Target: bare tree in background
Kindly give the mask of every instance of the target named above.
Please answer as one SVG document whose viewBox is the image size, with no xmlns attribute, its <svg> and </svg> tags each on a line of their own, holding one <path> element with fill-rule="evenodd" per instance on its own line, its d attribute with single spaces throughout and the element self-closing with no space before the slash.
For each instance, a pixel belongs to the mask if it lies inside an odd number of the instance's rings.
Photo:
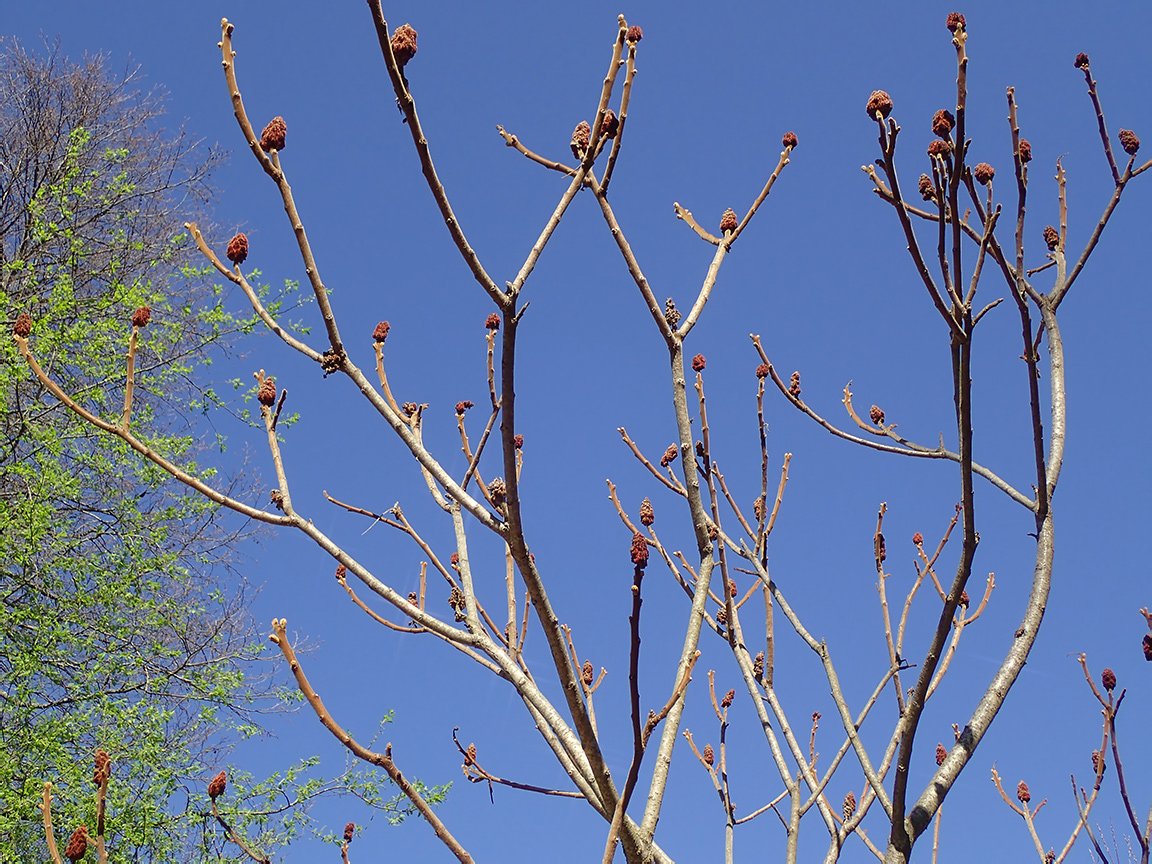
<svg viewBox="0 0 1152 864">
<path fill-rule="evenodd" d="M 784 825 L 785 861 L 798 861 L 801 819 L 813 809 L 827 836 L 826 862 L 837 861 L 853 833 L 880 861 L 905 863 L 935 818 L 937 838 L 941 805 L 1002 707 L 1038 635 L 1051 584 L 1054 528 L 1052 505 L 1063 459 L 1065 428 L 1064 358 L 1058 308 L 1082 272 L 1128 183 L 1152 164 L 1137 164 L 1138 138 L 1120 129 L 1117 162 L 1086 55 L 1075 60 L 1087 80 L 1115 190 L 1096 227 L 1076 253 L 1069 246 L 1064 170 L 1056 163 L 1060 225 L 1024 231 L 1031 145 L 1021 134 L 1012 87 L 1007 92 L 1013 167 L 1006 209 L 994 193 L 994 168 L 968 158 L 966 21 L 956 12 L 946 18 L 958 70 L 954 105 L 934 115 L 925 171 L 913 185 L 897 172 L 896 146 L 900 131 L 889 94 L 877 89 L 864 107 L 878 134 L 879 160 L 865 168 L 877 195 L 897 221 L 951 357 L 957 448 L 921 445 L 902 436 L 877 405 L 863 417 L 844 388 L 845 429 L 821 415 L 803 399 L 800 375 L 780 376 L 756 335 L 761 491 L 749 511 L 738 505 L 713 457 L 706 396 L 706 357 L 686 346 L 709 301 L 718 271 L 789 163 L 799 141 L 785 133 L 779 160 L 743 214 L 726 211 L 715 235 L 677 203 L 676 214 L 714 252 L 694 302 L 682 310 L 651 286 L 610 201 L 609 190 L 624 139 L 642 31 L 621 18 L 594 116 L 574 128 L 570 158 L 534 152 L 513 133 L 497 127 L 506 144 L 537 164 L 571 179 L 514 278 L 498 283 L 469 242 L 439 179 L 405 70 L 417 53 L 416 31 L 406 24 L 391 31 L 378 0 L 369 0 L 383 59 L 430 191 L 456 248 L 494 309 L 486 321 L 488 401 L 483 431 L 466 431 L 469 401 L 455 406 L 467 471 L 454 477 L 423 443 L 425 405 L 395 400 L 382 358 L 389 322 L 374 330 L 375 378 L 355 364 L 346 346 L 281 161 L 287 125 L 277 117 L 258 135 L 240 96 L 231 22 L 222 22 L 222 60 L 236 118 L 251 151 L 280 193 L 321 314 L 326 342 L 317 346 L 280 328 L 240 269 L 250 250 L 245 235 L 234 236 L 223 261 L 193 224 L 188 226 L 208 261 L 246 294 L 260 318 L 287 344 L 330 372 L 346 375 L 419 464 L 428 492 L 454 528 L 454 548 L 435 551 L 398 505 L 384 513 L 330 498 L 334 505 L 409 535 L 427 557 L 419 591 L 404 595 L 379 571 L 351 556 L 294 503 L 276 429 L 286 393 L 261 369 L 257 389 L 277 482 L 269 509 L 251 506 L 186 473 L 134 437 L 127 423 L 89 410 L 56 385 L 34 360 L 26 326 L 16 339 L 36 376 L 66 405 L 211 499 L 266 524 L 298 529 L 334 558 L 338 582 L 358 606 L 392 631 L 433 634 L 510 684 L 572 783 L 569 789 L 547 789 L 502 778 L 481 765 L 475 747 L 459 745 L 469 780 L 586 800 L 607 823 L 604 862 L 612 861 L 618 844 L 629 862 L 673 860 L 655 836 L 677 738 L 683 734 L 714 785 L 726 824 L 726 860 L 733 860 L 735 827 L 771 809 Z M 516 421 L 516 352 L 527 281 L 567 209 L 583 189 L 593 198 L 666 347 L 675 424 L 674 443 L 661 453 L 647 453 L 621 428 L 622 439 L 653 478 L 653 488 L 683 502 L 694 530 L 686 554 L 659 537 L 650 500 L 633 516 L 610 494 L 629 535 L 633 576 L 629 679 L 633 752 L 629 763 L 610 767 L 601 746 L 593 695 L 604 676 L 576 652 L 573 626 L 550 601 L 548 570 L 537 567 L 523 523 L 520 478 L 524 462 Z M 877 519 L 873 550 L 889 661 L 863 705 L 848 704 L 829 645 L 805 626 L 768 570 L 767 543 L 786 491 L 788 454 L 778 481 L 769 482 L 763 393 L 770 383 L 798 410 L 837 437 L 896 456 L 951 461 L 958 470 L 960 504 L 936 543 L 916 535 L 917 578 L 904 597 L 887 597 L 882 504 Z M 935 746 L 935 771 L 923 788 L 910 787 L 913 756 L 926 703 L 938 692 L 965 630 L 980 618 L 993 593 L 993 576 L 970 583 L 979 536 L 972 489 L 985 482 L 1033 514 L 1036 542 L 1032 584 L 1013 639 L 983 694 L 949 742 Z M 1027 486 L 973 460 L 972 337 L 991 303 L 978 291 L 983 277 L 1003 280 L 1018 312 L 1034 452 Z M 780 795 L 738 820 L 728 793 L 726 728 L 736 689 L 720 695 L 709 672 L 709 696 L 720 726 L 719 748 L 699 746 L 681 719 L 694 677 L 704 629 L 727 643 L 780 778 Z M 774 653 L 780 618 L 815 654 L 834 703 L 841 742 L 831 759 L 817 767 L 818 714 L 798 720 L 780 701 L 775 684 Z M 667 659 L 670 674 L 648 706 L 641 705 L 639 663 L 643 576 L 657 560 L 687 595 L 679 656 Z M 321 722 L 358 757 L 382 767 L 406 789 L 389 750 L 375 753 L 354 740 L 327 710 L 305 675 L 279 619 L 272 634 Z M 858 732 L 889 686 L 898 709 L 882 748 L 868 748 Z M 922 587 L 938 618 L 927 645 L 905 644 L 911 604 Z M 504 561 L 474 560 L 465 528 L 470 519 L 504 542 Z M 550 670 L 531 668 L 524 652 L 525 637 L 537 625 L 547 642 Z M 412 799 L 459 861 L 472 858 L 413 790 Z M 842 770 L 861 785 L 839 802 L 829 799 L 829 782 Z M 946 544 L 960 547 L 952 579 L 936 571 Z M 449 609 L 427 602 L 428 578 L 449 590 Z M 357 593 L 357 587 L 396 610 L 391 620 Z M 737 591 L 734 570 L 756 578 L 747 593 Z M 1025 254 L 1031 236 L 1042 236 L 1048 249 Z M 1083 797 L 1080 824 L 1086 823 L 1093 798 Z"/>
</svg>

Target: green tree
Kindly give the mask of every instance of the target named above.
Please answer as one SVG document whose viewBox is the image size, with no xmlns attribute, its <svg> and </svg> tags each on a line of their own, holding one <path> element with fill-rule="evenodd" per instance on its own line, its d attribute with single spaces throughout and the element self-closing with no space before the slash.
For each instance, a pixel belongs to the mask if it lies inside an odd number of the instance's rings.
<svg viewBox="0 0 1152 864">
<path fill-rule="evenodd" d="M 219 509 L 61 407 L 27 371 L 12 343 L 5 341 L 0 369 L 0 777 L 0 860 L 23 861 L 43 857 L 45 838 L 37 805 L 45 780 L 53 781 L 56 825 L 93 824 L 92 755 L 99 746 L 113 757 L 108 843 L 123 860 L 197 860 L 237 852 L 205 817 L 202 791 L 232 741 L 259 732 L 258 713 L 282 707 L 282 693 L 254 667 L 261 641 L 246 610 L 247 591 L 229 570 L 235 545 L 249 530 L 247 523 L 222 519 Z M 207 181 L 220 153 L 200 147 L 186 132 L 161 129 L 162 94 L 138 92 L 134 73 L 114 77 L 99 56 L 72 64 L 53 47 L 43 58 L 16 45 L 0 58 L 0 317 L 11 322 L 29 313 L 47 369 L 102 412 L 124 415 L 124 354 L 134 310 L 148 308 L 134 338 L 136 377 L 130 425 L 142 441 L 197 475 L 197 445 L 188 420 L 216 401 L 192 377 L 244 322 L 223 314 L 210 281 L 188 261 L 193 248 L 180 223 L 190 212 L 203 215 L 211 194 Z M 266 851 L 293 838 L 306 817 L 298 806 L 284 812 L 282 792 L 298 804 L 326 791 L 353 791 L 400 816 L 369 775 L 326 781 L 310 775 L 316 760 L 307 760 L 261 783 L 233 771 L 230 794 L 236 823 L 251 830 Z M 224 482 L 235 495 L 251 494 L 242 476 Z"/>
</svg>

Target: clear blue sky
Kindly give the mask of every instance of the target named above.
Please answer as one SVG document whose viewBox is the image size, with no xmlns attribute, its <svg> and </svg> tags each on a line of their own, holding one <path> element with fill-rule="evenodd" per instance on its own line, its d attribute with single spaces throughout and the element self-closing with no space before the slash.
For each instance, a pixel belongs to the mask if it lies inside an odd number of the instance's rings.
<svg viewBox="0 0 1152 864">
<path fill-rule="evenodd" d="M 721 467 L 745 507 L 758 492 L 753 331 L 781 372 L 802 371 L 805 400 L 835 418 L 848 379 L 862 408 L 877 402 L 912 440 L 955 442 L 947 341 L 911 265 L 894 214 L 874 196 L 860 167 L 879 154 L 863 105 L 874 88 L 891 92 L 900 124 L 905 186 L 925 169 L 932 111 L 954 105 L 955 59 L 940 3 L 702 5 L 643 2 L 626 5 L 386 3 L 389 24 L 412 23 L 421 47 L 407 72 L 438 167 L 466 233 L 497 281 L 513 278 L 565 183 L 502 145 L 498 122 L 538 152 L 564 159 L 573 125 L 593 115 L 619 12 L 644 29 L 626 139 L 610 195 L 656 294 L 690 306 L 713 251 L 672 216 L 677 200 L 713 230 L 726 206 L 743 213 L 774 166 L 783 132 L 800 136 L 792 163 L 728 260 L 688 353 L 706 353 L 712 436 Z M 234 21 L 239 81 L 254 124 L 282 114 L 289 127 L 283 161 L 354 361 L 371 369 L 370 329 L 387 318 L 389 376 L 398 399 L 430 403 L 425 439 L 457 476 L 464 471 L 451 406 L 462 398 L 485 403 L 483 318 L 492 310 L 440 224 L 394 101 L 365 3 L 19 4 L 5 10 L 0 29 L 31 46 L 58 34 L 65 54 L 105 53 L 168 90 L 169 122 L 234 152 L 217 177 L 216 219 L 248 231 L 253 265 L 273 284 L 305 277 L 275 190 L 247 151 L 232 116 L 216 46 L 222 14 Z M 1119 720 L 1137 807 L 1148 807 L 1152 761 L 1144 728 L 1152 703 L 1152 667 L 1141 658 L 1139 606 L 1152 605 L 1147 559 L 1150 406 L 1143 394 L 1152 298 L 1147 270 L 1152 178 L 1133 182 L 1092 262 L 1061 310 L 1068 361 L 1069 441 L 1057 500 L 1056 577 L 1044 629 L 1006 708 L 945 805 L 940 861 L 1017 860 L 1033 853 L 1024 828 L 988 783 L 990 766 L 1051 801 L 1038 822 L 1045 845 L 1061 846 L 1074 822 L 1067 774 L 1087 783 L 1100 718 L 1072 655 L 1086 651 L 1095 671 L 1110 665 L 1130 692 Z M 693 544 L 677 502 L 630 457 L 615 430 L 623 425 L 654 459 L 674 438 L 663 346 L 588 193 L 575 201 L 530 281 L 520 344 L 519 421 L 526 439 L 524 489 L 530 542 L 581 655 L 610 670 L 595 703 L 612 768 L 622 776 L 631 750 L 627 705 L 628 538 L 606 498 L 608 476 L 631 511 L 651 495 L 664 542 L 688 550 Z M 510 688 L 439 642 L 384 631 L 352 607 L 331 576 L 335 564 L 305 538 L 281 532 L 250 551 L 258 620 L 281 616 L 316 645 L 305 668 L 336 717 L 363 736 L 389 708 L 398 716 L 386 734 L 404 771 L 433 782 L 460 779 L 453 725 L 497 774 L 542 786 L 565 781 Z M 970 160 L 995 165 L 1001 201 L 1014 206 L 1004 86 L 1016 86 L 1022 132 L 1033 143 L 1027 266 L 1043 264 L 1042 226 L 1056 221 L 1055 158 L 1067 153 L 1070 247 L 1084 242 L 1112 189 L 1075 53 L 1089 52 L 1111 131 L 1130 127 L 1152 144 L 1148 4 L 968 3 Z M 913 579 L 911 534 L 939 537 L 960 494 L 950 466 L 885 456 L 833 439 L 769 393 L 771 477 L 790 451 L 793 475 L 771 545 L 772 573 L 839 662 L 853 706 L 861 703 L 887 665 L 871 555 L 876 508 L 886 500 L 891 593 Z M 248 341 L 245 358 L 217 372 L 222 379 L 264 368 L 288 388 L 301 422 L 286 433 L 285 457 L 295 506 L 403 593 L 414 587 L 421 552 L 402 537 L 333 510 L 320 491 L 380 511 L 396 502 L 446 557 L 451 535 L 398 441 L 341 376 L 327 379 L 269 335 Z M 949 743 L 1012 639 L 1029 588 L 1033 551 L 1030 516 L 983 482 L 976 489 L 981 541 L 972 586 L 993 570 L 999 586 L 922 723 L 914 777 L 924 780 L 936 740 Z M 497 788 L 494 806 L 485 788 L 458 781 L 441 814 L 477 859 L 587 861 L 602 853 L 604 826 L 586 804 Z M 976 457 L 1027 489 L 1030 447 L 1017 315 L 1008 301 L 977 330 Z M 707 777 L 688 751 L 678 747 L 658 841 L 681 862 L 719 859 L 723 819 Z M 650 567 L 644 604 L 643 706 L 664 702 L 687 608 L 683 595 L 657 566 Z M 780 628 L 778 683 L 799 730 L 816 709 L 825 714 L 817 749 L 831 757 L 841 742 L 823 677 L 806 648 Z M 780 791 L 751 708 L 738 699 L 729 738 L 740 755 L 730 773 L 739 816 Z M 344 757 L 309 712 L 277 724 L 277 739 L 240 749 L 236 758 L 258 774 L 315 752 L 335 771 Z M 352 860 L 446 860 L 446 853 L 419 819 L 395 830 L 378 820 L 352 848 Z M 707 632 L 685 722 L 700 742 L 717 740 L 704 673 L 716 668 L 718 689 L 740 686 L 727 646 Z M 737 855 L 778 854 L 784 833 L 770 813 L 736 832 Z M 261 435 L 223 422 L 233 445 L 224 466 L 250 442 L 250 464 L 273 477 Z M 503 554 L 473 527 L 483 583 L 501 591 Z M 1095 814 L 1106 837 L 1125 827 L 1110 775 Z M 938 611 L 927 591 L 920 595 L 909 645 L 917 658 Z M 801 861 L 824 855 L 824 828 L 805 824 Z M 365 815 L 350 802 L 317 810 L 332 828 Z M 847 765 L 829 789 L 834 802 L 862 782 Z M 873 742 L 895 713 L 889 697 L 865 727 Z M 300 844 L 289 861 L 337 860 L 338 854 Z M 1007 296 L 998 273 L 987 271 L 978 299 Z M 539 679 L 548 673 L 539 630 L 528 637 Z M 870 860 L 855 840 L 843 860 Z"/>
</svg>

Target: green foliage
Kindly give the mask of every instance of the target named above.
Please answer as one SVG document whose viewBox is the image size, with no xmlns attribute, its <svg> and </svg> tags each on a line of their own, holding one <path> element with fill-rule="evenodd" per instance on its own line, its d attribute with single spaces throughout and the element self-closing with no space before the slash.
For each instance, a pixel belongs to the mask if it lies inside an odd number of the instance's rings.
<svg viewBox="0 0 1152 864">
<path fill-rule="evenodd" d="M 0 861 L 29 861 L 47 858 L 38 805 L 45 780 L 54 783 L 54 820 L 60 834 L 80 824 L 95 825 L 92 754 L 100 746 L 113 757 L 107 838 L 114 860 L 217 860 L 238 850 L 219 848 L 202 789 L 236 739 L 260 733 L 259 714 L 292 699 L 254 671 L 263 648 L 246 611 L 243 582 L 229 578 L 232 549 L 247 529 L 223 521 L 216 507 L 74 416 L 46 394 L 6 335 L 0 342 L 0 740 Z M 198 153 L 180 133 L 172 138 L 154 130 L 160 103 L 105 74 L 100 57 L 75 66 L 54 56 L 41 60 L 16 47 L 0 58 L 0 302 L 0 321 L 28 312 L 34 321 L 30 342 L 46 371 L 85 406 L 112 420 L 123 408 L 126 351 L 134 308 L 150 306 L 152 321 L 139 331 L 132 430 L 146 444 L 203 478 L 190 421 L 221 403 L 212 390 L 198 388 L 192 375 L 231 334 L 254 326 L 229 314 L 205 270 L 191 263 L 193 247 L 180 225 L 201 207 L 216 153 Z M 267 853 L 291 841 L 307 824 L 306 803 L 320 793 L 354 793 L 396 817 L 404 811 L 380 794 L 380 777 L 346 773 L 331 781 L 314 776 L 315 760 L 260 782 L 234 771 L 237 829 L 252 828 Z M 229 494 L 255 495 L 234 477 Z M 287 312 L 283 298 L 269 306 Z"/>
</svg>

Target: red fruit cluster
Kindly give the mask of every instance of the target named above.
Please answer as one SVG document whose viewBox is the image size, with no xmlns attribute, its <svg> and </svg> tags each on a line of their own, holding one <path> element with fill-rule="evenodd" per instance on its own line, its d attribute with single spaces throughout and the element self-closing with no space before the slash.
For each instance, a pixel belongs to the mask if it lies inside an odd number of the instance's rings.
<svg viewBox="0 0 1152 864">
<path fill-rule="evenodd" d="M 633 535 L 630 554 L 632 563 L 640 569 L 644 569 L 648 563 L 649 553 L 647 542 L 643 535 L 637 532 Z"/>
<path fill-rule="evenodd" d="M 1074 62 L 1074 66 L 1079 69 L 1086 70 L 1088 69 L 1090 64 L 1088 54 L 1081 52 L 1076 55 Z"/>
<path fill-rule="evenodd" d="M 30 335 L 32 322 L 30 315 L 26 313 L 21 313 L 17 318 L 13 330 L 14 334 L 21 338 L 26 338 Z"/>
<path fill-rule="evenodd" d="M 893 103 L 891 98 L 887 92 L 882 90 L 877 90 L 872 92 L 866 106 L 866 112 L 870 118 L 875 119 L 877 112 L 884 118 L 888 117 L 893 107 Z"/>
<path fill-rule="evenodd" d="M 706 744 L 703 750 L 704 761 L 711 767 L 714 763 L 715 758 L 714 755 L 714 750 L 710 744 Z"/>
<path fill-rule="evenodd" d="M 842 807 L 842 812 L 845 820 L 850 819 L 854 814 L 856 810 L 857 804 L 856 798 L 853 791 L 849 791 L 846 795 Z"/>
<path fill-rule="evenodd" d="M 678 449 L 676 445 L 669 445 L 665 452 L 661 458 L 660 463 L 662 467 L 668 467 L 676 457 L 678 453 Z"/>
<path fill-rule="evenodd" d="M 1127 154 L 1131 156 L 1135 156 L 1139 150 L 1140 144 L 1139 139 L 1132 130 L 1122 129 L 1118 133 L 1118 137 L 1122 147 Z"/>
<path fill-rule="evenodd" d="M 1102 673 L 1102 683 L 1105 689 L 1110 692 L 1115 689 L 1117 683 L 1116 674 L 1109 668 L 1105 668 Z"/>
<path fill-rule="evenodd" d="M 227 776 L 225 771 L 221 770 L 212 780 L 209 784 L 208 789 L 208 795 L 213 801 L 225 792 L 227 780 Z"/>
<path fill-rule="evenodd" d="M 352 841 L 355 829 L 355 822 L 348 822 L 344 829 L 344 839 L 345 843 L 349 843 Z"/>
<path fill-rule="evenodd" d="M 81 825 L 72 834 L 65 850 L 65 857 L 71 862 L 75 862 L 81 859 L 85 854 L 87 849 L 88 835 L 86 826 Z"/>
<path fill-rule="evenodd" d="M 378 343 L 384 343 L 390 331 L 390 323 L 387 321 L 381 321 L 375 326 L 372 336 L 373 340 Z"/>
<path fill-rule="evenodd" d="M 471 400 L 463 400 L 455 404 L 455 410 L 458 415 L 463 414 L 467 410 L 475 406 Z"/>
<path fill-rule="evenodd" d="M 226 257 L 234 264 L 238 265 L 244 262 L 248 256 L 249 248 L 249 244 L 248 239 L 245 234 L 241 232 L 234 235 L 230 240 L 227 246 L 226 253 Z"/>
<path fill-rule="evenodd" d="M 1026 139 L 1021 139 L 1019 142 L 1019 150 L 1018 150 L 1021 163 L 1029 163 L 1032 159 L 1032 152 L 1030 142 Z"/>
<path fill-rule="evenodd" d="M 261 405 L 269 407 L 275 403 L 277 393 L 273 378 L 266 378 L 260 386 L 257 394 L 257 398 Z"/>
<path fill-rule="evenodd" d="M 262 132 L 260 140 L 260 148 L 266 152 L 273 150 L 279 151 L 285 148 L 286 130 L 286 124 L 282 116 L 276 116 L 269 122 Z"/>
<path fill-rule="evenodd" d="M 955 119 L 951 112 L 945 109 L 941 109 L 935 112 L 932 122 L 932 130 L 934 134 L 943 139 L 948 138 L 955 124 Z"/>
<path fill-rule="evenodd" d="M 109 755 L 102 748 L 97 750 L 94 758 L 95 768 L 93 778 L 93 783 L 97 786 L 101 786 L 104 782 L 110 778 L 110 765 L 111 761 Z"/>
<path fill-rule="evenodd" d="M 1018 783 L 1017 792 L 1017 798 L 1022 803 L 1028 803 L 1031 799 L 1030 791 L 1026 782 L 1022 780 Z"/>
<path fill-rule="evenodd" d="M 391 47 L 398 64 L 402 69 L 417 54 L 417 31 L 406 23 L 395 30 L 390 41 Z"/>
<path fill-rule="evenodd" d="M 782 145 L 786 148 L 795 148 L 798 144 L 798 138 L 795 132 L 790 131 L 783 136 L 782 141 Z"/>
<path fill-rule="evenodd" d="M 920 193 L 925 201 L 935 200 L 936 196 L 936 190 L 930 176 L 925 173 L 921 173 L 918 183 L 918 188 Z"/>
<path fill-rule="evenodd" d="M 982 162 L 976 165 L 973 170 L 973 176 L 976 181 L 984 185 L 989 184 L 993 179 L 995 175 L 995 170 L 990 164 Z"/>
<path fill-rule="evenodd" d="M 791 376 L 790 381 L 789 394 L 795 398 L 799 397 L 802 391 L 800 385 L 800 374 L 798 371 L 794 371 Z"/>
<path fill-rule="evenodd" d="M 591 133 L 591 129 L 590 124 L 586 121 L 581 121 L 575 128 L 572 134 L 571 142 L 570 146 L 574 157 L 578 159 L 583 159 L 589 145 Z"/>
<path fill-rule="evenodd" d="M 523 448 L 524 440 L 524 436 L 521 434 L 516 434 L 513 440 L 515 449 L 519 450 Z"/>
<path fill-rule="evenodd" d="M 131 320 L 133 325 L 138 328 L 147 326 L 151 317 L 151 309 L 145 305 L 136 309 L 133 314 Z"/>
<path fill-rule="evenodd" d="M 639 515 L 641 523 L 645 526 L 651 526 L 654 522 L 654 511 L 653 506 L 649 498 L 645 497 L 640 506 Z"/>
<path fill-rule="evenodd" d="M 870 411 L 870 418 L 873 423 L 878 426 L 882 426 L 884 422 L 885 416 L 885 412 L 876 405 L 872 405 Z"/>
<path fill-rule="evenodd" d="M 628 43 L 633 45 L 639 42 L 643 37 L 642 29 L 637 25 L 631 25 L 626 34 L 626 39 Z"/>
<path fill-rule="evenodd" d="M 736 213 L 730 208 L 723 213 L 720 223 L 720 228 L 722 232 L 734 231 L 737 227 L 739 223 Z"/>
<path fill-rule="evenodd" d="M 582 680 L 585 685 L 589 686 L 593 683 L 594 677 L 594 668 L 591 661 L 586 660 L 583 665 L 581 670 Z"/>
<path fill-rule="evenodd" d="M 929 156 L 938 157 L 942 158 L 952 150 L 951 146 L 949 142 L 941 139 L 935 139 L 927 146 L 927 152 Z"/>
<path fill-rule="evenodd" d="M 1059 234 L 1055 226 L 1047 225 L 1043 231 L 1043 238 L 1049 251 L 1055 251 L 1059 242 Z"/>
<path fill-rule="evenodd" d="M 770 367 L 765 363 L 760 363 L 756 369 L 756 375 L 758 379 L 766 378 L 770 373 Z"/>
<path fill-rule="evenodd" d="M 921 532 L 915 532 L 912 539 L 913 544 L 918 546 L 922 545 L 924 539 Z"/>
<path fill-rule="evenodd" d="M 946 21 L 947 28 L 954 33 L 959 29 L 963 32 L 966 28 L 966 23 L 964 15 L 958 12 L 953 12 L 948 14 Z"/>
<path fill-rule="evenodd" d="M 612 109 L 607 109 L 601 124 L 600 131 L 602 136 L 608 139 L 615 139 L 619 130 L 619 120 Z"/>
<path fill-rule="evenodd" d="M 947 751 L 941 743 L 938 742 L 935 753 L 937 766 L 941 766 L 947 757 Z"/>
<path fill-rule="evenodd" d="M 691 364 L 693 371 L 699 372 L 704 370 L 706 365 L 706 360 L 703 354 L 697 354 L 692 358 Z"/>
<path fill-rule="evenodd" d="M 735 689 L 730 689 L 725 695 L 721 701 L 721 707 L 724 708 L 730 707 L 733 703 L 735 695 Z"/>
<path fill-rule="evenodd" d="M 487 317 L 485 323 L 485 328 L 494 331 L 500 328 L 501 321 L 500 316 L 496 313 L 490 313 Z"/>
</svg>

